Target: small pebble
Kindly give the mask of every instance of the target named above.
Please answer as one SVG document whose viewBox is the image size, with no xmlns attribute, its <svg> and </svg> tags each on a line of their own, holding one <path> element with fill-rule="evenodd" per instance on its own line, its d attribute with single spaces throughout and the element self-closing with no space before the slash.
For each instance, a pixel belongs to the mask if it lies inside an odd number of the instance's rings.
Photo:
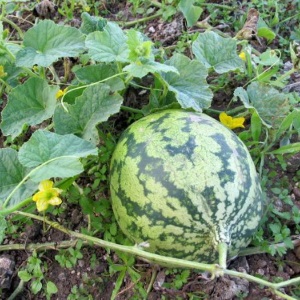
<svg viewBox="0 0 300 300">
<path fill-rule="evenodd" d="M 155 29 L 152 25 L 148 30 L 149 32 L 154 33 L 155 33 Z"/>
<path fill-rule="evenodd" d="M 65 281 L 67 277 L 66 277 L 65 273 L 61 273 L 58 275 L 58 279 L 61 281 Z"/>
<path fill-rule="evenodd" d="M 257 272 L 259 275 L 264 275 L 265 273 L 266 272 L 262 269 L 258 269 Z"/>
<path fill-rule="evenodd" d="M 260 268 L 264 268 L 267 264 L 268 263 L 264 260 L 261 260 L 261 259 L 257 261 L 257 266 Z"/>
<path fill-rule="evenodd" d="M 9 289 L 11 285 L 12 277 L 14 270 L 15 266 L 15 262 L 7 256 L 3 255 L 4 256 L 0 256 L 0 292 L 2 288 L 3 289 Z"/>
<path fill-rule="evenodd" d="M 78 260 L 78 263 L 79 267 L 83 268 L 85 264 L 84 260 Z"/>
</svg>

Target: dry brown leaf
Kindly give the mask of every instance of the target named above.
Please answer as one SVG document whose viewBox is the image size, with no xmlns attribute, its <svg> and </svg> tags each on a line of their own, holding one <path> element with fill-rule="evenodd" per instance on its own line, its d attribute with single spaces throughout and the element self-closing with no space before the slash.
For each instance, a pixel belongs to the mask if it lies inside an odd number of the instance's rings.
<svg viewBox="0 0 300 300">
<path fill-rule="evenodd" d="M 257 32 L 257 26 L 259 17 L 259 13 L 256 9 L 252 8 L 251 8 L 248 13 L 247 19 L 246 22 L 241 30 L 236 34 L 236 38 L 238 39 L 249 40 L 256 38 Z"/>
</svg>

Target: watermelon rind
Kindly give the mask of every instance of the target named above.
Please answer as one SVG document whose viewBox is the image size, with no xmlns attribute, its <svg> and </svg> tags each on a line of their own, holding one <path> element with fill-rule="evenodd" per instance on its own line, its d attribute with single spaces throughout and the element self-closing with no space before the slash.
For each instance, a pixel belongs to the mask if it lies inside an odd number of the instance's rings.
<svg viewBox="0 0 300 300">
<path fill-rule="evenodd" d="M 252 159 L 246 147 L 236 134 L 206 114 L 177 110 L 165 110 L 147 116 L 135 122 L 122 134 L 112 157 L 110 171 L 110 186 L 113 210 L 119 225 L 123 232 L 136 243 L 148 242 L 149 246 L 146 250 L 157 254 L 207 263 L 218 263 L 218 244 L 227 243 L 229 258 L 237 255 L 238 251 L 248 245 L 259 224 L 263 210 L 263 196 L 258 176 Z"/>
</svg>

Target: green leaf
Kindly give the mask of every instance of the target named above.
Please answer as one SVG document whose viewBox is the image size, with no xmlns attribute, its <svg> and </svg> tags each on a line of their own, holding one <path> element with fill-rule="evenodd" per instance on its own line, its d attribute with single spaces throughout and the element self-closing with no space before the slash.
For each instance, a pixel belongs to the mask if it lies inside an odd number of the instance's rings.
<svg viewBox="0 0 300 300">
<path fill-rule="evenodd" d="M 263 28 L 259 28 L 257 34 L 260 38 L 261 37 L 265 38 L 268 42 L 269 43 L 273 41 L 276 36 L 276 34 L 270 29 L 266 27 L 261 27 Z"/>
<path fill-rule="evenodd" d="M 71 177 L 80 173 L 83 171 L 83 167 L 79 159 L 91 155 L 97 155 L 97 149 L 90 143 L 80 138 L 73 135 L 64 135 L 62 136 L 48 131 L 38 130 L 31 137 L 20 149 L 18 157 L 23 166 L 29 168 L 36 168 L 30 172 L 30 177 L 33 181 L 37 182 L 54 177 L 61 177 L 59 178 Z"/>
<path fill-rule="evenodd" d="M 258 21 L 257 29 L 257 33 L 258 37 L 260 37 L 265 38 L 268 42 L 269 43 L 273 41 L 276 36 L 276 35 L 268 26 L 264 20 L 260 17 Z"/>
<path fill-rule="evenodd" d="M 130 266 L 129 268 L 128 266 L 127 271 L 131 279 L 134 283 L 136 283 L 141 279 L 141 275 L 132 268 Z"/>
<path fill-rule="evenodd" d="M 120 272 L 115 283 L 115 286 L 112 292 L 111 296 L 111 300 L 117 299 L 116 298 L 118 293 L 123 283 L 126 273 L 126 267 L 124 270 L 120 271 Z"/>
<path fill-rule="evenodd" d="M 300 142 L 296 142 L 298 143 L 295 143 L 283 146 L 278 149 L 268 152 L 270 154 L 296 154 L 300 152 Z"/>
<path fill-rule="evenodd" d="M 4 22 L 0 21 L 0 41 L 1 43 L 4 39 L 3 34 L 4 31 L 3 28 L 3 23 Z"/>
<path fill-rule="evenodd" d="M 20 85 L 13 89 L 9 95 L 8 103 L 2 112 L 2 122 L 0 126 L 4 135 L 10 135 L 14 138 L 22 133 L 24 125 L 35 125 L 40 123 L 49 118 L 53 115 L 55 109 L 56 103 L 55 95 L 58 90 L 58 87 L 53 87 L 48 85 L 47 81 L 39 78 L 31 78 L 22 85 Z"/>
<path fill-rule="evenodd" d="M 107 23 L 107 20 L 103 18 L 96 16 L 92 16 L 87 13 L 88 12 L 83 12 L 81 15 L 82 22 L 80 27 L 80 31 L 85 34 L 88 34 L 95 31 L 103 31 L 103 30 Z"/>
<path fill-rule="evenodd" d="M 277 234 L 281 232 L 281 225 L 280 225 L 276 223 L 272 223 L 268 225 L 270 226 L 269 227 L 273 233 L 273 234 Z"/>
<path fill-rule="evenodd" d="M 129 50 L 127 44 L 127 38 L 120 27 L 116 23 L 108 22 L 103 31 L 97 31 L 89 34 L 86 39 L 86 47 L 88 48 L 90 57 L 95 61 L 104 62 L 127 62 Z"/>
<path fill-rule="evenodd" d="M 207 70 L 200 62 L 195 60 L 191 60 L 187 57 L 181 54 L 176 54 L 170 59 L 165 63 L 176 68 L 179 72 L 179 74 L 171 73 L 163 73 L 162 76 L 163 79 L 168 86 L 169 90 L 175 93 L 175 97 L 182 108 L 192 108 L 196 111 L 202 111 L 202 109 L 210 107 L 211 102 L 213 95 L 206 81 L 207 74 Z"/>
<path fill-rule="evenodd" d="M 151 48 L 153 44 L 150 40 L 146 40 L 146 37 L 139 32 L 133 29 L 132 29 L 127 32 L 127 43 L 129 51 L 128 59 L 133 62 L 134 62 L 142 58 L 144 58 L 154 60 L 154 57 L 151 51 Z"/>
<path fill-rule="evenodd" d="M 283 242 L 284 242 L 285 246 L 290 249 L 294 249 L 295 247 L 293 242 L 291 238 L 292 237 L 286 237 Z"/>
<path fill-rule="evenodd" d="M 293 121 L 293 126 L 297 131 L 299 135 L 300 133 L 300 109 L 293 108 L 295 109 L 293 110 L 297 113 L 295 113 L 296 115 Z"/>
<path fill-rule="evenodd" d="M 187 25 L 190 27 L 194 25 L 197 22 L 201 15 L 203 11 L 203 10 L 201 7 L 193 5 L 195 2 L 195 0 L 181 0 L 178 5 L 179 10 L 180 9 L 187 21 Z"/>
<path fill-rule="evenodd" d="M 178 70 L 173 66 L 171 66 L 157 62 L 148 60 L 144 60 L 141 62 L 135 62 L 128 65 L 123 68 L 124 71 L 128 72 L 131 76 L 141 78 L 145 76 L 149 73 L 166 72 L 164 73 L 171 72 L 175 73 L 179 75 Z"/>
<path fill-rule="evenodd" d="M 21 68 L 15 66 L 15 63 L 10 62 L 7 60 L 6 62 L 2 64 L 4 67 L 4 69 L 7 74 L 8 75 L 4 78 L 3 78 L 7 84 L 8 84 L 12 87 L 17 87 L 15 86 L 20 85 L 19 79 L 19 75 L 25 71 Z"/>
<path fill-rule="evenodd" d="M 256 110 L 261 120 L 265 126 L 274 128 L 278 128 L 283 120 L 290 110 L 290 106 L 287 95 L 279 92 L 275 89 L 267 85 L 261 84 L 263 83 L 253 82 L 247 87 L 247 91 L 240 87 L 235 90 L 234 95 L 235 96 L 240 98 L 246 108 Z"/>
<path fill-rule="evenodd" d="M 259 141 L 259 138 L 261 134 L 262 128 L 262 123 L 260 118 L 256 111 L 254 111 L 251 117 L 251 131 L 252 137 L 254 141 Z"/>
<path fill-rule="evenodd" d="M 30 280 L 31 280 L 32 276 L 32 275 L 27 272 L 26 270 L 21 270 L 23 271 L 19 271 L 18 274 L 19 277 L 22 281 L 27 282 Z"/>
<path fill-rule="evenodd" d="M 0 245 L 1 245 L 5 237 L 5 231 L 7 227 L 7 223 L 5 217 L 1 215 L 0 216 Z"/>
<path fill-rule="evenodd" d="M 9 195 L 17 186 L 23 179 L 27 173 L 26 167 L 22 166 L 18 159 L 18 155 L 17 151 L 9 148 L 0 149 L 0 207 L 6 208 L 8 206 L 13 206 L 32 195 L 32 194 L 36 189 L 36 184 L 30 181 L 28 181 L 19 188 L 14 194 L 9 203 L 5 203 L 6 199 Z"/>
<path fill-rule="evenodd" d="M 209 31 L 204 33 L 200 33 L 197 38 L 192 45 L 192 50 L 198 60 L 207 68 L 212 68 L 218 73 L 224 73 L 238 69 L 243 70 L 243 61 L 239 57 L 236 50 L 237 44 L 236 40 L 229 38 L 224 38 L 220 36 L 216 33 L 212 31 Z"/>
<path fill-rule="evenodd" d="M 278 71 L 279 67 L 276 66 L 268 70 L 264 71 L 258 75 L 257 76 L 257 81 L 261 82 L 270 83 L 274 85 L 279 87 L 279 84 L 271 81 L 272 77 L 277 73 L 278 75 Z M 283 84 L 282 88 L 284 86 Z"/>
<path fill-rule="evenodd" d="M 277 65 L 282 64 L 282 61 L 280 57 L 278 52 L 274 50 L 268 49 L 260 55 L 258 56 L 254 56 L 253 59 L 256 63 L 265 66 L 273 66 Z"/>
<path fill-rule="evenodd" d="M 96 126 L 98 124 L 105 121 L 113 114 L 119 112 L 123 99 L 118 93 L 111 94 L 110 86 L 100 83 L 87 88 L 80 97 L 76 98 L 75 104 L 71 105 L 65 104 L 68 110 L 68 112 L 61 107 L 58 107 L 55 112 L 54 117 L 55 131 L 60 134 L 75 133 L 79 135 L 84 139 L 90 141 L 95 144 L 97 144 L 99 140 L 98 132 Z"/>
<path fill-rule="evenodd" d="M 116 65 L 112 64 L 106 64 L 102 64 L 94 65 L 90 65 L 79 69 L 75 71 L 75 74 L 77 78 L 81 83 L 86 84 L 94 83 L 96 82 L 103 81 L 108 78 L 113 76 L 118 73 L 118 71 Z M 112 91 L 116 91 L 123 90 L 125 87 L 124 82 L 118 77 L 114 77 L 116 78 L 112 78 L 105 81 L 105 84 L 109 85 Z"/>
<path fill-rule="evenodd" d="M 299 111 L 298 111 L 295 109 L 286 116 L 282 121 L 276 132 L 276 140 L 280 138 L 280 136 L 284 134 L 291 126 L 293 124 L 294 120 L 300 117 Z"/>
<path fill-rule="evenodd" d="M 22 67 L 32 67 L 33 65 L 37 65 L 45 67 L 49 66 L 58 59 L 62 57 L 77 57 L 84 49 L 84 35 L 77 29 L 73 27 L 69 27 L 55 24 L 53 21 L 45 20 L 38 23 L 38 24 L 28 30 L 25 34 L 23 43 L 25 47 L 17 53 L 16 60 L 16 65 Z"/>
<path fill-rule="evenodd" d="M 31 290 L 35 296 L 40 290 L 41 292 L 42 286 L 42 284 L 40 280 L 36 279 L 33 282 L 32 280 L 31 287 L 30 285 Z"/>
<path fill-rule="evenodd" d="M 47 284 L 46 290 L 48 295 L 50 295 L 54 294 L 58 292 L 57 286 L 51 281 L 48 281 Z"/>
</svg>

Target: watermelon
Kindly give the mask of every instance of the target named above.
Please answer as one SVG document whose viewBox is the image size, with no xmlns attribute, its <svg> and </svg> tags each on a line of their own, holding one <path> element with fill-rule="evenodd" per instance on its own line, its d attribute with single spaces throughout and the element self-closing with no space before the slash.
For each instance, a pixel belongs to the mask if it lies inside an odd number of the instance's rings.
<svg viewBox="0 0 300 300">
<path fill-rule="evenodd" d="M 178 110 L 165 110 L 147 116 L 135 122 L 124 131 L 113 154 L 110 169 L 110 187 L 113 211 L 120 227 L 125 234 L 136 243 L 147 242 L 148 246 L 145 250 L 161 255 L 207 263 L 218 263 L 218 248 L 221 243 L 227 245 L 229 258 L 237 255 L 240 249 L 248 245 L 261 219 L 263 208 L 263 198 L 260 184 L 253 161 L 247 149 L 240 139 L 230 130 L 214 119 L 205 114 Z"/>
</svg>

